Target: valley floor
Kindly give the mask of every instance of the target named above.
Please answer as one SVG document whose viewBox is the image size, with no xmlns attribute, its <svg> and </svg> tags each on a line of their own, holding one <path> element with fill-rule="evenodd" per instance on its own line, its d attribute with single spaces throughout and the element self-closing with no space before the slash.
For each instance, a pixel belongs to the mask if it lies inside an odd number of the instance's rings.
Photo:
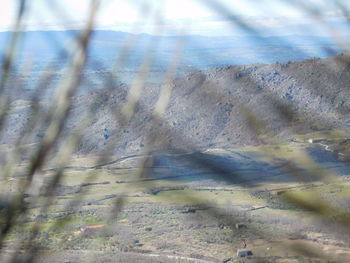
<svg viewBox="0 0 350 263">
<path fill-rule="evenodd" d="M 211 177 L 199 167 L 190 167 L 193 174 L 189 174 L 187 164 L 181 167 L 171 165 L 180 176 L 175 178 L 164 163 L 170 163 L 168 159 L 156 167 L 152 177 L 136 177 L 138 169 L 132 166 L 134 158 L 121 162 L 112 162 L 103 166 L 91 167 L 92 160 L 86 157 L 74 159 L 65 172 L 65 176 L 48 211 L 43 211 L 44 199 L 30 194 L 25 198 L 30 208 L 22 224 L 15 227 L 6 242 L 8 252 L 2 262 L 10 255 L 19 237 L 24 244 L 34 244 L 40 247 L 38 262 L 77 262 L 81 260 L 100 262 L 277 262 L 350 262 L 350 243 L 347 227 L 337 224 L 337 220 L 349 212 L 350 178 L 347 174 L 347 165 L 336 159 L 321 164 L 336 175 L 336 179 L 326 181 L 313 178 L 309 181 L 292 180 L 292 174 L 283 175 L 276 167 L 280 167 L 277 158 L 250 160 L 251 156 L 258 156 L 258 150 L 253 148 L 233 150 L 211 150 L 201 154 L 215 154 L 215 161 L 222 161 L 225 167 L 227 158 L 234 156 L 240 164 L 239 176 L 251 179 L 236 183 L 225 180 L 221 177 Z M 311 210 L 289 202 L 292 198 L 300 198 L 309 204 L 326 202 L 342 208 L 338 214 L 327 214 L 323 217 Z M 22 178 L 13 178 L 1 183 L 9 190 L 16 191 L 16 182 Z M 236 253 L 238 249 L 248 249 L 254 254 L 248 258 L 237 258 Z M 298 153 L 305 145 L 301 143 L 289 146 L 288 154 Z M 49 169 L 44 173 L 42 185 L 51 177 L 56 169 Z M 35 236 L 35 241 L 30 240 L 33 228 L 39 224 L 41 229 Z M 326 153 L 315 149 L 317 158 Z M 24 245 L 18 249 L 26 256 Z M 262 161 L 270 163 L 266 166 L 260 166 Z M 252 182 L 260 175 L 261 180 Z"/>
</svg>

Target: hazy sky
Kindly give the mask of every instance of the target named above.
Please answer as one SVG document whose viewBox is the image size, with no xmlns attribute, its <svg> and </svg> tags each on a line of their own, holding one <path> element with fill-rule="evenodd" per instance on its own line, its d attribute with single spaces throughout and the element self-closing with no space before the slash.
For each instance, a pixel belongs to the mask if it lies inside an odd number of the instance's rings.
<svg viewBox="0 0 350 263">
<path fill-rule="evenodd" d="M 285 1 L 281 0 L 196 0 L 102 0 L 96 23 L 96 28 L 100 29 L 124 31 L 128 32 L 173 35 L 184 33 L 207 35 L 241 35 L 245 33 L 237 26 L 232 26 L 237 18 L 249 25 L 253 25 L 266 35 L 297 34 L 301 33 L 319 35 L 324 34 L 327 29 L 324 24 L 318 22 L 297 3 L 303 3 L 318 11 L 323 20 L 332 25 L 346 22 L 340 6 L 333 4 L 337 1 L 323 0 L 306 1 L 292 0 Z M 79 29 L 84 26 L 89 6 L 90 0 L 29 0 L 28 5 L 28 12 L 25 18 L 26 30 L 50 30 Z M 10 30 L 16 17 L 17 0 L 0 0 L 0 31 Z M 337 2 L 346 7 L 350 7 L 347 0 Z M 209 3 L 220 3 L 215 7 Z"/>
</svg>

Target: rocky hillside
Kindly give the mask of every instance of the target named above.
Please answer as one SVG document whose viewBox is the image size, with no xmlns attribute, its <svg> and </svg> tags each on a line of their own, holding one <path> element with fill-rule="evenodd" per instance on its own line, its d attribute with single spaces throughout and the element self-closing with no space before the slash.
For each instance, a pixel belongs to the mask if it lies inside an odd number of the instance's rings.
<svg viewBox="0 0 350 263">
<path fill-rule="evenodd" d="M 349 68 L 350 56 L 342 55 L 330 59 L 311 59 L 301 62 L 292 62 L 272 64 L 257 64 L 242 66 L 231 66 L 206 72 L 197 72 L 175 80 L 171 85 L 174 89 L 165 115 L 159 123 L 155 123 L 151 115 L 162 86 L 149 86 L 144 89 L 135 114 L 129 123 L 122 125 L 119 118 L 121 110 L 126 100 L 128 87 L 122 85 L 111 90 L 104 89 L 80 96 L 75 98 L 71 116 L 68 122 L 66 132 L 77 127 L 89 104 L 93 105 L 94 116 L 78 148 L 79 153 L 95 152 L 110 146 L 116 154 L 124 155 L 141 152 L 148 143 L 148 135 L 157 135 L 151 149 L 167 149 L 177 147 L 184 149 L 195 147 L 204 148 L 231 147 L 260 144 L 266 139 L 274 137 L 286 140 L 294 134 L 345 126 L 349 124 L 350 90 L 349 92 L 350 75 Z M 22 123 L 17 111 L 16 117 L 10 120 L 15 128 Z M 7 143 L 15 136 L 12 130 L 2 142 Z M 263 136 L 257 136 L 256 127 L 260 127 L 258 133 Z M 39 133 L 36 139 L 40 139 Z"/>
</svg>

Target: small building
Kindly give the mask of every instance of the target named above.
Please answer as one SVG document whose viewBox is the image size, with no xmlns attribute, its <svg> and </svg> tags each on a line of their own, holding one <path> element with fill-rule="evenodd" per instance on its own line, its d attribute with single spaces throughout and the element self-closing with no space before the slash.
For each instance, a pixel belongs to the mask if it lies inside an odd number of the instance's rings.
<svg viewBox="0 0 350 263">
<path fill-rule="evenodd" d="M 312 138 L 308 139 L 308 142 L 311 143 L 318 143 L 325 142 L 328 140 L 325 138 Z"/>
<path fill-rule="evenodd" d="M 84 233 L 93 232 L 97 230 L 99 230 L 103 228 L 105 226 L 103 225 L 91 225 L 89 226 L 81 227 L 80 230 L 80 232 Z"/>
<path fill-rule="evenodd" d="M 285 193 L 285 190 L 283 189 L 278 189 L 276 190 L 272 190 L 271 193 L 273 195 L 278 195 L 276 196 L 281 195 Z"/>
<path fill-rule="evenodd" d="M 252 251 L 247 249 L 238 249 L 237 252 L 237 257 L 248 257 L 253 255 Z"/>
<path fill-rule="evenodd" d="M 236 223 L 235 226 L 236 229 L 242 229 L 247 228 L 247 225 L 243 223 Z"/>
</svg>

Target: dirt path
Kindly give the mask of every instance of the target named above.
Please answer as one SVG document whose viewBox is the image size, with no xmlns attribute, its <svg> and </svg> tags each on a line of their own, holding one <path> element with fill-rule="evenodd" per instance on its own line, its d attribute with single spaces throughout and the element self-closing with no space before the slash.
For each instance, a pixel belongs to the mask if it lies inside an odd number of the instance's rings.
<svg viewBox="0 0 350 263">
<path fill-rule="evenodd" d="M 40 251 L 40 256 L 36 260 L 36 262 L 41 263 L 57 263 L 68 262 L 73 263 L 80 262 L 84 262 L 84 259 L 89 258 L 95 258 L 94 263 L 103 262 L 109 263 L 114 262 L 161 262 L 174 263 L 180 261 L 178 260 L 185 261 L 191 263 L 216 263 L 223 262 L 218 260 L 212 259 L 199 259 L 185 256 L 164 254 L 135 252 L 118 252 L 106 251 L 84 250 L 64 250 L 60 251 Z M 6 262 L 10 259 L 12 254 L 19 253 L 24 255 L 27 253 L 24 251 L 17 252 L 15 251 L 8 250 L 0 254 L 1 262 Z"/>
</svg>

